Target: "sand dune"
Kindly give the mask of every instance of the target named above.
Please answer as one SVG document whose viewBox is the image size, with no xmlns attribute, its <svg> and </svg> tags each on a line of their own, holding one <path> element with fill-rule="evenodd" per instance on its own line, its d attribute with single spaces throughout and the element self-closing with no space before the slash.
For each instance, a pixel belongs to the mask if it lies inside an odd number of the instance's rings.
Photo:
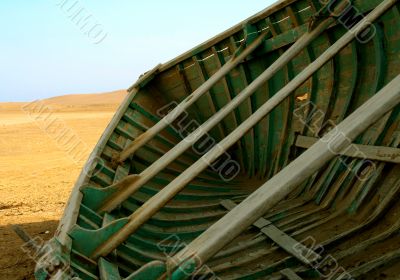
<svg viewBox="0 0 400 280">
<path fill-rule="evenodd" d="M 55 97 L 43 100 L 45 103 L 62 106 L 79 106 L 102 105 L 111 105 L 120 104 L 125 97 L 127 93 L 125 90 L 118 90 L 120 91 L 109 92 L 111 93 L 89 94 L 74 94 Z"/>
<path fill-rule="evenodd" d="M 85 110 L 86 109 L 90 111 L 97 110 L 115 110 L 127 95 L 127 91 L 123 90 L 119 90 L 112 92 L 107 93 L 89 94 L 73 94 L 53 97 L 51 98 L 40 100 L 40 102 L 49 106 L 53 109 L 57 111 L 76 111 L 80 109 Z M 0 103 L 0 112 L 11 112 L 20 111 L 22 107 L 26 106 L 31 102 L 7 102 L 3 103 Z"/>
</svg>

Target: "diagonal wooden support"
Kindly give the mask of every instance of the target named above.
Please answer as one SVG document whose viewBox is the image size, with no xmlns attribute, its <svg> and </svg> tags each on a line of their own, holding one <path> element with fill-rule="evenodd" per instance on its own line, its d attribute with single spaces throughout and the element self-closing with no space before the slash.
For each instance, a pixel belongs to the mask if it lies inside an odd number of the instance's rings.
<svg viewBox="0 0 400 280">
<path fill-rule="evenodd" d="M 207 261 L 269 210 L 283 199 L 290 193 L 300 184 L 336 156 L 335 151 L 340 151 L 349 145 L 360 134 L 400 103 L 400 75 L 399 75 L 387 85 L 379 92 L 337 126 L 335 130 L 331 131 L 314 145 L 253 193 L 246 199 L 175 256 L 171 262 L 179 260 L 192 258 L 196 255 L 196 259 L 200 261 L 199 265 Z M 370 13 L 366 20 L 370 21 L 377 18 L 385 11 L 391 7 L 396 1 L 392 0 L 386 0 Z"/>
<path fill-rule="evenodd" d="M 200 139 L 217 124 L 222 120 L 253 94 L 256 90 L 262 86 L 281 69 L 302 51 L 307 46 L 334 22 L 333 18 L 329 18 L 321 23 L 319 26 L 310 32 L 305 34 L 295 43 L 255 80 L 229 103 L 219 111 L 211 118 L 177 145 L 150 166 L 139 175 L 137 181 L 122 191 L 112 196 L 104 203 L 101 201 L 98 206 L 94 209 L 101 213 L 111 211 L 135 192 L 157 174 L 177 158 Z M 297 81 L 295 85 L 291 84 L 290 90 L 280 94 L 280 96 L 272 98 L 267 104 L 270 111 L 274 108 L 302 83 Z M 235 129 L 236 134 L 244 134 L 243 125 L 241 130 Z M 323 64 L 315 65 L 314 71 L 318 70 Z M 313 72 L 305 75 L 305 80 L 311 76 Z M 329 58 L 323 61 L 328 61 Z"/>
<path fill-rule="evenodd" d="M 340 155 L 364 159 L 374 160 L 386 162 L 396 163 L 400 163 L 400 149 L 391 147 L 365 145 L 353 144 L 352 147 L 339 152 Z M 296 147 L 305 148 L 309 148 L 317 142 L 318 142 L 318 138 L 303 136 L 297 136 L 296 143 L 295 142 Z"/>
<path fill-rule="evenodd" d="M 207 92 L 241 62 L 259 47 L 269 33 L 264 31 L 258 38 L 243 50 L 241 48 L 239 54 L 232 57 L 232 59 L 225 64 L 209 79 L 184 100 L 166 116 L 156 124 L 138 137 L 120 154 L 118 161 L 123 162 L 138 150 L 138 149 L 146 144 L 164 129 L 170 125 L 196 101 Z"/>
<path fill-rule="evenodd" d="M 275 226 L 269 221 L 263 218 L 259 218 L 253 225 L 254 226 L 261 230 L 261 232 L 267 236 L 272 240 L 280 247 L 303 263 L 307 265 L 312 265 L 312 263 L 322 258 L 322 257 L 288 235 L 279 229 Z M 221 201 L 221 205 L 228 210 L 232 210 L 238 205 L 230 200 Z"/>
</svg>

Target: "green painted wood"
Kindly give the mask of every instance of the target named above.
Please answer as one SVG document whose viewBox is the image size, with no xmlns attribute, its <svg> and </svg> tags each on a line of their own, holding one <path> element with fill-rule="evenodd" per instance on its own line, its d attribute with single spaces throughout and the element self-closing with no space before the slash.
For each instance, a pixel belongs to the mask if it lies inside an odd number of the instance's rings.
<svg viewBox="0 0 400 280">
<path fill-rule="evenodd" d="M 110 262 L 109 262 L 103 258 L 100 258 L 98 264 L 99 262 L 99 269 L 100 279 L 103 280 L 121 280 L 121 278 L 119 274 L 118 267 L 114 264 Z"/>
<path fill-rule="evenodd" d="M 72 239 L 72 248 L 83 254 L 88 257 L 92 254 L 95 249 L 102 244 L 112 236 L 115 232 L 119 230 L 124 226 L 125 226 L 128 221 L 127 219 L 121 219 L 107 225 L 107 226 L 97 230 L 87 230 L 78 226 L 76 226 L 71 230 L 69 234 Z"/>
</svg>

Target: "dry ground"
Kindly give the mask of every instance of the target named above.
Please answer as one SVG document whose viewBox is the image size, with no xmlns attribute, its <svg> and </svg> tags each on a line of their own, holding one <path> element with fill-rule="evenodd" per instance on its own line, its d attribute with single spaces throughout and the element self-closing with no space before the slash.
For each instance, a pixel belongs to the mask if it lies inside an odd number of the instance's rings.
<svg viewBox="0 0 400 280">
<path fill-rule="evenodd" d="M 20 249 L 23 244 L 11 229 L 9 225 L 18 224 L 32 236 L 48 239 L 53 235 L 70 193 L 83 165 L 84 161 L 70 155 L 54 137 L 55 134 L 43 128 L 43 119 L 36 120 L 20 108 L 27 104 L 17 103 L 2 103 L 0 107 L 0 280 L 6 279 L 11 280 L 34 279 L 32 275 L 35 263 Z M 76 95 L 50 99 L 44 102 L 51 108 L 51 117 L 72 131 L 87 147 L 82 152 L 85 159 L 98 140 L 126 93 L 121 91 L 108 94 L 92 95 L 87 96 Z"/>
</svg>

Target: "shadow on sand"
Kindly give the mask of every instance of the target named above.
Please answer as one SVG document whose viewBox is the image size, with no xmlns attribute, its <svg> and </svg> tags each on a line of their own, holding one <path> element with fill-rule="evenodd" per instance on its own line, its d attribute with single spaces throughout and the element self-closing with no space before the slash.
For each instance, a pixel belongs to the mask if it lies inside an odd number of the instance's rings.
<svg viewBox="0 0 400 280">
<path fill-rule="evenodd" d="M 34 280 L 33 271 L 34 271 L 35 263 L 29 256 L 29 255 L 22 250 L 24 243 L 12 229 L 11 225 L 6 225 L 4 226 L 0 226 L 0 279 L 9 280 Z M 46 241 L 52 238 L 57 227 L 59 221 L 44 221 L 46 222 L 19 224 L 19 226 L 24 230 L 33 238 L 39 238 L 44 241 Z"/>
</svg>

